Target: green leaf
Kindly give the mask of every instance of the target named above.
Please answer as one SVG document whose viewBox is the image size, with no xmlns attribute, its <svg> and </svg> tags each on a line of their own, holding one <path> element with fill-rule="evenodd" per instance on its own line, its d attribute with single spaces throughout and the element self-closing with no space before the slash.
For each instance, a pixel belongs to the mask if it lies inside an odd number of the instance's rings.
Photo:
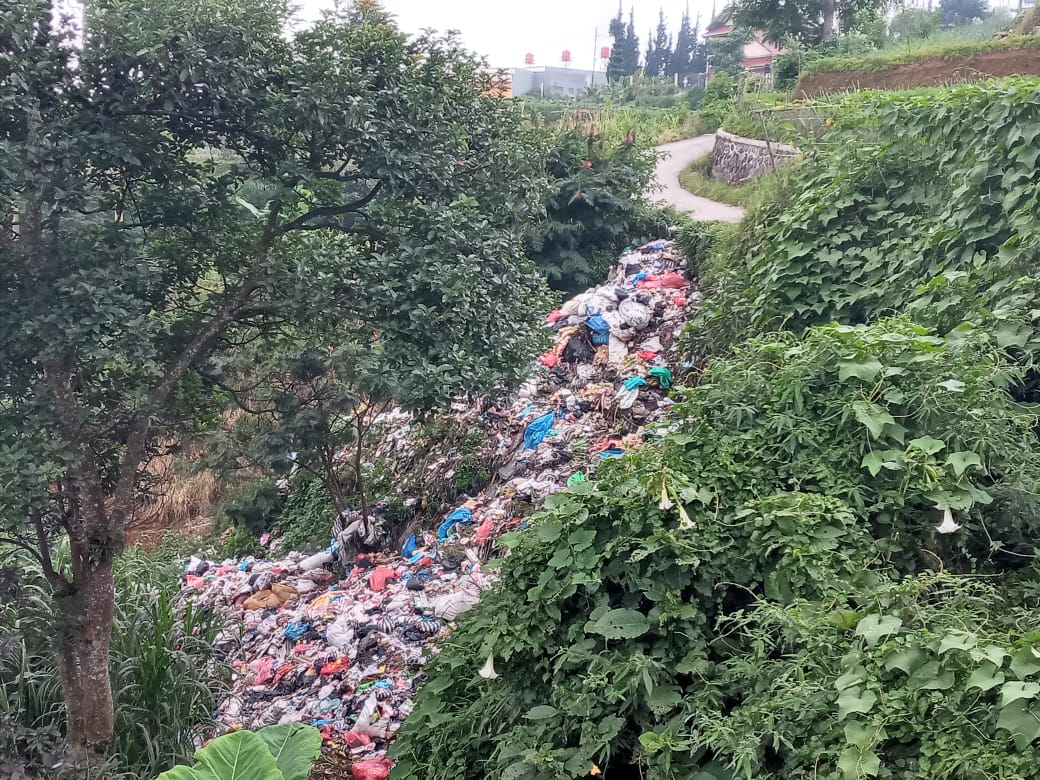
<svg viewBox="0 0 1040 780">
<path fill-rule="evenodd" d="M 982 466 L 981 458 L 976 452 L 954 452 L 947 456 L 946 463 L 953 468 L 956 476 L 959 477 L 963 475 L 968 466 L 973 465 L 978 467 Z"/>
<path fill-rule="evenodd" d="M 161 774 L 158 780 L 237 780 L 283 780 L 282 774 L 275 759 L 264 740 L 254 733 L 247 731 L 238 731 L 216 738 L 194 754 L 196 765 L 191 769 L 192 775 L 170 774 L 176 770 Z"/>
<path fill-rule="evenodd" d="M 857 780 L 863 777 L 876 777 L 880 769 L 880 760 L 874 751 L 870 750 L 863 751 L 855 747 L 848 747 L 840 754 L 837 764 L 838 769 L 842 772 L 844 780 Z"/>
<path fill-rule="evenodd" d="M 615 609 L 609 611 L 593 622 L 587 623 L 585 629 L 587 633 L 599 634 L 609 639 L 629 639 L 639 637 L 649 630 L 649 622 L 646 616 L 637 610 L 627 609 Z"/>
<path fill-rule="evenodd" d="M 875 404 L 863 401 L 857 401 L 852 405 L 856 420 L 867 427 L 874 439 L 879 438 L 887 425 L 894 425 L 895 421 L 891 414 Z"/>
<path fill-rule="evenodd" d="M 1040 691 L 1040 684 L 1033 682 L 1016 681 L 1005 682 L 1001 689 L 1001 706 L 1005 707 L 1012 702 L 1019 700 L 1031 700 L 1035 698 Z"/>
<path fill-rule="evenodd" d="M 555 717 L 558 713 L 557 709 L 551 706 L 545 705 L 540 705 L 531 708 L 525 715 L 524 717 L 529 720 L 544 720 Z"/>
<path fill-rule="evenodd" d="M 934 454 L 945 448 L 946 444 L 942 441 L 929 436 L 925 436 L 909 440 L 908 444 L 928 454 Z"/>
<path fill-rule="evenodd" d="M 157 780 L 200 780 L 200 776 L 195 773 L 194 769 L 184 766 L 176 766 L 171 769 L 164 772 L 158 776 Z"/>
<path fill-rule="evenodd" d="M 910 675 L 926 661 L 926 654 L 919 646 L 910 646 L 895 651 L 887 657 L 884 664 L 885 668 L 889 670 L 898 669 L 904 672 L 905 674 Z"/>
<path fill-rule="evenodd" d="M 958 393 L 963 392 L 966 386 L 964 382 L 956 379 L 950 379 L 938 383 L 939 386 L 951 392 L 956 392 Z"/>
<path fill-rule="evenodd" d="M 881 371 L 883 366 L 874 356 L 860 361 L 839 361 L 837 365 L 839 369 L 839 381 L 843 382 L 852 377 L 868 382 L 872 381 Z"/>
<path fill-rule="evenodd" d="M 1005 674 L 1001 671 L 993 664 L 987 662 L 975 670 L 971 675 L 965 685 L 966 689 L 977 688 L 985 692 L 991 690 L 1005 681 Z"/>
<path fill-rule="evenodd" d="M 862 691 L 858 686 L 843 691 L 837 700 L 839 711 L 839 720 L 854 712 L 862 714 L 870 712 L 877 700 L 876 694 L 870 690 Z"/>
<path fill-rule="evenodd" d="M 975 647 L 978 642 L 977 636 L 968 632 L 954 630 L 948 633 L 941 641 L 938 650 L 938 654 L 944 654 L 952 650 L 969 650 Z"/>
<path fill-rule="evenodd" d="M 902 620 L 895 616 L 871 614 L 863 618 L 856 627 L 856 635 L 863 637 L 870 646 L 876 645 L 883 637 L 897 632 L 902 625 Z"/>
<path fill-rule="evenodd" d="M 998 718 L 996 728 L 1007 730 L 1014 740 L 1018 751 L 1025 751 L 1033 740 L 1040 736 L 1040 718 L 1036 709 L 1031 707 L 1023 700 L 1017 700 L 1002 709 Z"/>
<path fill-rule="evenodd" d="M 264 741 L 275 760 L 285 780 L 307 780 L 313 761 L 320 757 L 322 740 L 320 731 L 312 726 L 295 723 L 286 723 L 266 727 L 256 732 L 258 737 Z"/>
</svg>

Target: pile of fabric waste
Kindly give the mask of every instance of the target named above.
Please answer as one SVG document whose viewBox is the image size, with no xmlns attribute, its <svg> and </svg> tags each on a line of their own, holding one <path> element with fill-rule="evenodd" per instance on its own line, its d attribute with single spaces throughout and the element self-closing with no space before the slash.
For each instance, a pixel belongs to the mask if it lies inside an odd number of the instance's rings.
<svg viewBox="0 0 1040 780">
<path fill-rule="evenodd" d="M 219 717 L 229 727 L 257 728 L 277 722 L 305 722 L 321 728 L 328 750 L 349 757 L 354 777 L 381 777 L 390 767 L 382 755 L 410 709 L 423 665 L 459 614 L 472 607 L 494 578 L 484 567 L 502 533 L 522 527 L 545 496 L 594 477 L 598 465 L 641 445 L 668 413 L 676 373 L 674 344 L 685 323 L 685 308 L 700 298 L 686 275 L 685 263 L 669 241 L 657 241 L 625 253 L 604 284 L 574 297 L 549 316 L 547 325 L 555 335 L 552 349 L 541 355 L 530 378 L 507 407 L 454 408 L 457 425 L 479 424 L 489 437 L 493 479 L 484 490 L 460 498 L 452 511 L 429 519 L 398 551 L 367 554 L 345 544 L 367 526 L 349 511 L 330 530 L 330 549 L 310 556 L 295 552 L 272 560 L 189 561 L 183 579 L 185 592 L 194 603 L 218 610 L 231 620 L 219 643 L 235 669 L 232 694 L 222 705 Z M 397 430 L 385 438 L 387 448 L 407 452 L 410 416 L 391 411 L 385 417 Z"/>
</svg>

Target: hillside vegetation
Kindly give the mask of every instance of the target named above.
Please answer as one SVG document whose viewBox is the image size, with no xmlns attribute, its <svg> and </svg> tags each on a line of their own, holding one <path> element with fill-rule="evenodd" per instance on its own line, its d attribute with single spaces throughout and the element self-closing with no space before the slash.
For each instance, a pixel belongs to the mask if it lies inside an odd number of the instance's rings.
<svg viewBox="0 0 1040 780">
<path fill-rule="evenodd" d="M 657 442 L 601 470 L 597 479 L 550 498 L 531 530 L 512 539 L 501 577 L 429 667 L 430 676 L 394 749 L 396 778 L 628 778 L 722 780 L 741 778 L 1007 778 L 1031 776 L 1040 757 L 1040 640 L 1036 633 L 1040 580 L 1035 563 L 1039 469 L 1035 410 L 1015 399 L 1026 397 L 1040 314 L 1033 273 L 1038 257 L 1040 94 L 1036 81 L 1011 81 L 916 94 L 860 96 L 859 111 L 842 118 L 832 150 L 800 168 L 774 203 L 755 208 L 738 232 L 689 230 L 683 239 L 708 282 L 702 314 L 687 334 L 690 355 L 716 354 L 681 407 L 681 422 Z"/>
</svg>

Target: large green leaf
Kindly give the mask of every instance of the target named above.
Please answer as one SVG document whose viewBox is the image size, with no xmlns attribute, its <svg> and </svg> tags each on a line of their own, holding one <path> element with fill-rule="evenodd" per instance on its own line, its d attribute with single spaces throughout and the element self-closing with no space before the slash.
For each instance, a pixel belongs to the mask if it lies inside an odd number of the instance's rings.
<svg viewBox="0 0 1040 780">
<path fill-rule="evenodd" d="M 257 736 L 266 744 L 285 780 L 307 780 L 312 763 L 321 755 L 321 733 L 312 726 L 295 723 L 288 723 L 265 727 L 257 732 Z"/>
<path fill-rule="evenodd" d="M 645 615 L 638 611 L 630 609 L 615 609 L 607 612 L 597 620 L 586 625 L 586 632 L 599 634 L 609 639 L 634 638 L 641 636 L 649 630 L 649 623 Z"/>
<path fill-rule="evenodd" d="M 285 780 L 274 757 L 263 739 L 250 731 L 239 731 L 219 737 L 195 753 L 195 766 L 191 768 L 177 767 L 159 776 L 158 780 Z"/>
</svg>

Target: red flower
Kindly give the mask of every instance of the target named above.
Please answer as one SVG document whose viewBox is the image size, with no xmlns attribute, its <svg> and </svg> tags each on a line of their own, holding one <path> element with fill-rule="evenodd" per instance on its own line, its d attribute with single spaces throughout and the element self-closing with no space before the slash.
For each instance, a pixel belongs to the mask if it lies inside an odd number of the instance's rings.
<svg viewBox="0 0 1040 780">
<path fill-rule="evenodd" d="M 582 163 L 582 167 L 586 169 L 589 169 L 593 167 L 593 163 L 592 162 L 588 160 L 584 160 Z"/>
</svg>

